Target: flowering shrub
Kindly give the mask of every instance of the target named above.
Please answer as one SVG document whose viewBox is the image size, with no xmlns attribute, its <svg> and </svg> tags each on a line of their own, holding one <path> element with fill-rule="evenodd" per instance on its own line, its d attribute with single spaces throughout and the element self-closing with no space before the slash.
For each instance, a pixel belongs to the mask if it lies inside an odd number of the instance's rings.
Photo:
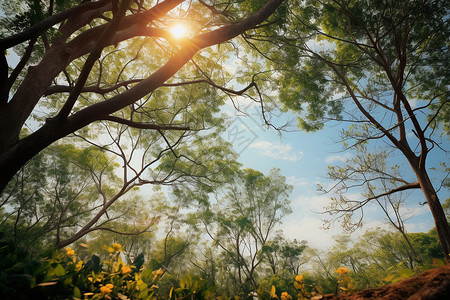
<svg viewBox="0 0 450 300">
<path fill-rule="evenodd" d="M 18 249 L 10 242 L 1 242 L 0 247 L 0 255 L 6 260 L 2 260 L 0 275 L 0 287 L 2 299 L 8 299 L 14 295 L 14 299 L 129 299 L 152 299 L 157 282 L 161 276 L 160 270 L 153 272 L 149 270 L 143 271 L 139 270 L 143 262 L 141 255 L 130 266 L 123 262 L 120 255 L 122 248 L 118 242 L 107 248 L 110 255 L 108 260 L 100 264 L 100 258 L 94 254 L 88 261 L 79 260 L 74 250 L 68 247 L 61 251 L 46 252 L 41 258 L 33 258 L 22 250 Z"/>
<path fill-rule="evenodd" d="M 68 247 L 60 250 L 48 251 L 40 257 L 34 257 L 19 249 L 11 242 L 4 242 L 0 240 L 0 295 L 0 299 L 93 299 L 117 299 L 121 300 L 138 299 L 228 299 L 223 295 L 219 295 L 215 288 L 205 280 L 199 277 L 186 275 L 179 279 L 168 277 L 163 269 L 142 269 L 143 262 L 143 254 L 139 255 L 132 263 L 127 263 L 122 260 L 124 250 L 120 244 L 115 243 L 110 246 L 104 246 L 106 254 L 106 260 L 102 262 L 98 256 L 94 255 L 87 259 L 81 260 L 73 248 Z M 314 285 L 315 279 L 305 275 L 297 275 L 293 277 L 286 276 L 285 279 L 275 276 L 271 280 L 261 284 L 257 291 L 251 292 L 248 296 L 253 298 L 257 295 L 263 299 L 299 300 L 310 299 L 320 299 L 324 293 L 319 286 Z M 349 270 L 344 267 L 339 267 L 335 272 L 335 278 L 331 277 L 336 294 L 340 292 L 350 292 L 355 290 Z M 162 277 L 171 284 L 159 290 L 158 283 L 163 284 Z M 392 276 L 404 276 L 401 272 L 394 272 Z M 397 280 L 397 277 L 392 277 L 385 280 Z M 237 299 L 242 299 L 244 295 L 240 295 Z M 277 294 L 275 285 L 280 290 Z M 79 245 L 86 248 L 85 244 Z"/>
<path fill-rule="evenodd" d="M 0 299 L 93 299 L 118 299 L 122 300 L 133 299 L 157 299 L 155 293 L 158 288 L 157 284 L 164 273 L 163 269 L 154 270 L 148 269 L 142 270 L 143 255 L 138 256 L 132 264 L 127 264 L 121 259 L 122 246 L 117 243 L 104 247 L 109 254 L 109 259 L 101 263 L 99 257 L 94 255 L 87 261 L 80 260 L 73 249 L 69 247 L 62 250 L 49 251 L 39 258 L 34 258 L 24 251 L 20 250 L 11 242 L 0 242 L 0 290 Z M 197 299 L 214 299 L 213 287 L 209 287 L 199 278 L 193 278 L 188 275 L 181 279 L 178 286 L 172 288 L 169 295 L 165 295 L 163 299 L 178 299 L 182 298 Z"/>
<path fill-rule="evenodd" d="M 349 270 L 344 267 L 340 267 L 334 272 L 338 274 L 338 277 L 337 288 L 341 289 L 343 291 L 348 292 L 353 290 L 353 288 L 348 275 Z"/>
</svg>

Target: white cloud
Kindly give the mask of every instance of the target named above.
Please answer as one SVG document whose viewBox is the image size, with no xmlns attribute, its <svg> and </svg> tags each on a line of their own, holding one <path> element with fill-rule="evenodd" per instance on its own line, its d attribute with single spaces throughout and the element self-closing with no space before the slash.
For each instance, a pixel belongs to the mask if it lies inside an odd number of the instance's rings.
<svg viewBox="0 0 450 300">
<path fill-rule="evenodd" d="M 306 209 L 310 211 L 315 213 L 319 213 L 324 211 L 324 207 L 328 205 L 330 201 L 330 195 L 326 195 L 306 196 L 303 195 L 298 197 L 294 200 L 294 205 L 298 205 L 302 210 Z"/>
<path fill-rule="evenodd" d="M 275 144 L 271 142 L 267 141 L 257 141 L 259 142 L 251 143 L 250 148 L 257 149 L 260 155 L 270 157 L 274 159 L 278 159 L 292 161 L 297 161 L 303 157 L 304 153 L 301 151 L 293 152 L 292 149 L 293 149 L 291 145 Z"/>
<path fill-rule="evenodd" d="M 342 229 L 337 226 L 333 228 L 327 230 L 323 229 L 323 222 L 318 218 L 309 217 L 301 218 L 300 219 L 292 220 L 286 223 L 283 229 L 284 234 L 290 239 L 305 240 L 307 241 L 309 246 L 317 249 L 324 250 L 331 248 L 334 243 L 333 236 L 337 235 L 342 233 Z"/>
<path fill-rule="evenodd" d="M 427 232 L 434 227 L 429 223 L 431 222 L 419 222 L 417 223 L 408 223 L 406 224 L 406 228 L 407 232 L 411 233 L 416 232 Z"/>
<path fill-rule="evenodd" d="M 312 186 L 315 184 L 311 182 L 308 179 L 304 178 L 300 178 L 293 176 L 287 177 L 287 180 L 286 180 L 289 185 L 296 186 Z"/>
<path fill-rule="evenodd" d="M 413 209 L 412 208 L 413 212 L 412 213 L 414 217 L 417 217 L 423 215 L 430 215 L 431 213 L 428 205 L 422 205 L 417 207 Z"/>
<path fill-rule="evenodd" d="M 323 207 L 328 206 L 332 197 L 336 197 L 336 194 L 329 192 L 331 193 L 323 194 L 305 195 L 301 195 L 295 199 L 295 203 L 299 205 L 303 208 L 307 208 L 311 210 L 316 212 L 323 211 Z M 362 200 L 361 194 L 357 193 L 346 193 L 345 198 L 353 201 L 357 201 Z"/>
<path fill-rule="evenodd" d="M 414 132 L 410 131 L 412 132 L 409 132 L 406 134 L 407 138 L 411 138 L 415 137 L 415 136 Z"/>
<path fill-rule="evenodd" d="M 351 159 L 352 155 L 353 154 L 347 153 L 343 154 L 345 155 L 336 155 L 328 156 L 325 158 L 325 162 L 328 163 L 336 162 L 337 161 L 344 162 L 348 160 L 349 159 Z"/>
</svg>

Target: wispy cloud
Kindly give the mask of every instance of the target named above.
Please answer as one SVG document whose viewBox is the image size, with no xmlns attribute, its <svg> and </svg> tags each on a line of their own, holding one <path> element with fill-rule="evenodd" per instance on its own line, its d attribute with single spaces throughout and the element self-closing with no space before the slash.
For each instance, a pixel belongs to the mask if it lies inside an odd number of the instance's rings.
<svg viewBox="0 0 450 300">
<path fill-rule="evenodd" d="M 307 209 L 314 213 L 321 213 L 327 210 L 325 209 L 330 206 L 331 202 L 331 198 L 337 196 L 331 193 L 326 194 L 314 195 L 301 195 L 295 198 L 293 205 L 297 205 L 303 209 Z M 356 201 L 361 200 L 360 194 L 356 193 L 345 193 L 345 197 L 352 201 Z"/>
<path fill-rule="evenodd" d="M 314 183 L 313 183 L 309 180 L 305 178 L 300 178 L 293 176 L 289 176 L 286 181 L 287 181 L 288 184 L 294 186 L 314 186 Z"/>
<path fill-rule="evenodd" d="M 329 248 L 334 235 L 342 233 L 342 229 L 338 227 L 332 228 L 328 230 L 323 230 L 323 222 L 318 218 L 306 217 L 288 222 L 285 224 L 284 233 L 289 239 L 306 240 L 309 246 L 315 248 L 322 250 Z"/>
<path fill-rule="evenodd" d="M 260 155 L 270 157 L 274 159 L 278 159 L 292 161 L 297 161 L 303 157 L 304 153 L 301 151 L 294 152 L 291 145 L 275 144 L 271 142 L 267 141 L 257 141 L 259 142 L 251 143 L 250 148 L 256 149 Z"/>
<path fill-rule="evenodd" d="M 294 205 L 298 205 L 304 209 L 308 209 L 310 211 L 315 213 L 319 213 L 324 211 L 324 207 L 328 206 L 330 201 L 330 196 L 326 195 L 314 195 L 316 196 L 301 195 L 294 200 Z"/>
<path fill-rule="evenodd" d="M 328 163 L 336 162 L 337 161 L 344 162 L 352 157 L 352 154 L 348 153 L 343 154 L 345 155 L 334 155 L 328 156 L 325 158 L 325 162 Z"/>
</svg>

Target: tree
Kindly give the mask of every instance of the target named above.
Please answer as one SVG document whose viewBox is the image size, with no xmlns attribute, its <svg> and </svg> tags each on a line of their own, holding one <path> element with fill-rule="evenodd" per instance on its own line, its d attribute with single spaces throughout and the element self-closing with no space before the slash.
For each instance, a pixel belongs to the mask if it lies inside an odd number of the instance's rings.
<svg viewBox="0 0 450 300">
<path fill-rule="evenodd" d="M 335 236 L 336 245 L 330 249 L 322 253 L 314 249 L 308 248 L 311 258 L 310 262 L 311 272 L 308 272 L 314 283 L 323 288 L 325 292 L 334 292 L 337 280 L 334 271 L 339 267 L 344 266 L 351 271 L 350 276 L 355 288 L 359 290 L 369 287 L 376 287 L 412 276 L 439 265 L 436 261 L 444 259 L 436 234 L 431 231 L 427 233 L 408 233 L 408 238 L 416 249 L 419 256 L 418 260 L 411 258 L 406 241 L 399 232 L 377 228 L 366 232 L 354 242 L 348 235 Z"/>
<path fill-rule="evenodd" d="M 33 245 L 33 251 L 41 250 L 52 245 L 56 245 L 75 234 L 77 230 L 86 219 L 90 219 L 103 205 L 95 184 L 95 173 L 103 173 L 109 189 L 103 192 L 110 195 L 117 183 L 117 178 L 113 173 L 114 165 L 105 153 L 93 146 L 82 150 L 70 145 L 55 144 L 49 147 L 33 158 L 28 165 L 18 172 L 0 197 L 2 213 L 1 224 L 2 231 L 10 232 L 9 237 L 26 250 Z M 121 215 L 110 212 L 111 219 L 115 219 Z"/>
<path fill-rule="evenodd" d="M 264 248 L 274 236 L 275 231 L 283 216 L 291 212 L 288 197 L 293 188 L 285 183 L 285 178 L 279 174 L 279 170 L 273 169 L 267 177 L 260 172 L 250 169 L 244 169 L 236 178 L 234 182 L 227 187 L 225 197 L 217 201 L 216 205 L 205 209 L 201 217 L 201 221 L 208 235 L 212 239 L 215 246 L 222 252 L 225 271 L 232 279 L 234 286 L 238 286 L 241 291 L 245 293 L 256 291 L 257 287 L 258 270 L 265 259 Z"/>
<path fill-rule="evenodd" d="M 0 67 L 2 79 L 0 109 L 0 167 L 3 171 L 0 180 L 0 190 L 4 189 L 7 184 L 27 161 L 54 142 L 99 121 L 126 125 L 135 128 L 152 130 L 162 135 L 166 132 L 175 131 L 199 130 L 195 123 L 191 123 L 188 110 L 176 119 L 166 118 L 153 119 L 150 112 L 156 100 L 149 101 L 148 95 L 154 92 L 189 62 L 192 71 L 195 65 L 194 55 L 202 49 L 225 42 L 264 22 L 281 4 L 283 0 L 272 0 L 252 15 L 244 17 L 241 10 L 239 21 L 231 22 L 226 18 L 228 5 L 219 6 L 209 5 L 202 1 L 185 6 L 190 10 L 183 17 L 199 20 L 193 37 L 175 41 L 167 30 L 171 22 L 178 15 L 169 13 L 184 0 L 168 0 L 161 2 L 99 0 L 77 4 L 70 1 L 33 2 L 29 10 L 17 17 L 11 28 L 20 28 L 20 33 L 2 32 L 3 36 L 10 35 L 0 40 L 1 58 Z M 212 82 L 206 73 L 197 68 L 195 72 L 204 78 L 171 83 L 165 86 L 180 86 L 200 82 L 223 90 L 230 94 L 243 94 L 247 89 L 239 92 L 224 88 Z M 17 46 L 22 59 L 9 74 L 5 51 Z M 40 121 L 37 130 L 22 139 L 18 136 L 29 118 L 34 116 Z M 112 73 L 117 75 L 114 81 L 105 71 L 109 59 L 115 60 L 122 68 L 114 69 Z M 139 63 L 150 59 L 147 70 L 138 69 Z M 139 57 L 139 50 L 147 51 L 151 56 Z M 43 108 L 43 116 L 35 116 Z M 110 81 L 104 82 L 103 75 Z M 145 47 L 153 42 L 153 46 Z"/>
<path fill-rule="evenodd" d="M 389 152 L 381 150 L 369 152 L 366 144 L 361 143 L 353 146 L 354 156 L 348 159 L 344 163 L 334 166 L 328 166 L 328 177 L 334 181 L 333 186 L 327 190 L 319 184 L 319 189 L 326 193 L 333 191 L 337 195 L 331 198 L 330 204 L 325 209 L 325 213 L 332 215 L 331 220 L 326 220 L 327 226 L 332 222 L 338 219 L 342 219 L 342 225 L 345 230 L 351 232 L 362 226 L 365 206 L 372 204 L 377 204 L 387 219 L 388 224 L 398 230 L 404 238 L 408 245 L 411 251 L 411 259 L 419 258 L 406 233 L 405 222 L 407 212 L 407 208 L 405 204 L 405 195 L 399 192 L 394 194 L 389 192 L 403 185 L 412 183 L 405 180 L 406 176 L 400 175 L 399 164 L 389 167 L 391 161 Z M 356 188 L 363 190 L 363 199 L 350 199 L 345 195 Z M 355 128 L 355 125 L 349 129 Z M 356 220 L 353 218 L 357 215 Z"/>
<path fill-rule="evenodd" d="M 282 37 L 266 36 L 254 37 L 255 42 L 271 39 L 275 46 L 266 50 L 266 56 L 275 62 L 280 81 L 280 99 L 286 108 L 299 113 L 299 126 L 306 130 L 319 130 L 327 120 L 346 121 L 368 127 L 365 134 L 351 136 L 348 147 L 364 142 L 378 142 L 388 144 L 404 157 L 415 177 L 415 181 L 401 185 L 384 193 L 390 194 L 411 189 L 421 189 L 432 213 L 443 252 L 450 254 L 450 230 L 433 183 L 430 178 L 428 158 L 431 151 L 439 151 L 440 146 L 436 128 L 441 124 L 448 127 L 448 88 L 449 74 L 445 62 L 449 61 L 448 44 L 446 38 L 449 34 L 446 1 L 358 1 L 322 0 L 321 1 L 297 2 L 289 7 L 289 28 Z"/>
<path fill-rule="evenodd" d="M 33 1 L 25 11 L 20 2 L 1 4 L 7 16 L 1 23 L 9 25 L 2 28 L 0 46 L 3 50 L 1 63 L 2 75 L 0 118 L 2 143 L 0 151 L 0 164 L 5 171 L 0 176 L 0 191 L 10 182 L 1 206 L 15 205 L 7 202 L 19 196 L 11 180 L 28 161 L 57 140 L 63 145 L 69 142 L 82 152 L 93 146 L 110 161 L 96 169 L 84 164 L 72 164 L 68 176 L 76 176 L 76 167 L 81 168 L 81 174 L 87 174 L 96 207 L 78 223 L 71 234 L 57 237 L 57 247 L 63 247 L 97 230 L 110 230 L 124 234 L 135 234 L 145 229 L 125 232 L 117 229 L 130 229 L 134 226 L 116 225 L 117 212 L 124 213 L 122 201 L 125 195 L 146 184 L 168 185 L 174 183 L 211 185 L 224 181 L 226 170 L 235 164 L 230 144 L 225 143 L 218 135 L 224 127 L 224 119 L 217 115 L 226 95 L 242 94 L 252 87 L 253 83 L 241 91 L 223 87 L 227 80 L 216 83 L 215 79 L 222 77 L 221 64 L 228 58 L 224 54 L 231 46 L 224 45 L 219 52 L 207 47 L 231 39 L 263 22 L 276 10 L 282 1 L 272 1 L 250 17 L 245 17 L 244 8 L 224 5 L 212 6 L 202 1 L 174 9 L 184 0 L 167 0 L 161 3 L 149 1 L 113 1 L 101 0 L 96 2 L 52 1 L 47 2 Z M 192 31 L 191 38 L 174 39 L 168 30 L 172 23 L 181 18 L 189 20 Z M 17 66 L 9 69 L 4 54 L 12 49 L 22 57 Z M 46 196 L 39 200 L 48 206 L 51 199 Z M 46 182 L 46 189 L 51 190 L 53 182 Z M 37 168 L 47 168 L 42 164 L 33 169 L 38 174 Z M 175 74 L 173 82 L 164 83 Z M 118 175 L 112 183 L 110 174 Z M 234 18 L 242 21 L 229 21 Z"/>
<path fill-rule="evenodd" d="M 283 273 L 288 274 L 290 279 L 294 275 L 300 274 L 300 267 L 307 262 L 307 259 L 302 259 L 301 257 L 304 251 L 307 247 L 307 241 L 302 241 L 300 242 L 294 239 L 293 241 L 288 240 L 282 236 L 278 234 L 273 240 L 268 242 L 263 248 L 263 252 L 267 259 L 266 263 L 269 267 L 273 275 L 280 275 Z"/>
</svg>

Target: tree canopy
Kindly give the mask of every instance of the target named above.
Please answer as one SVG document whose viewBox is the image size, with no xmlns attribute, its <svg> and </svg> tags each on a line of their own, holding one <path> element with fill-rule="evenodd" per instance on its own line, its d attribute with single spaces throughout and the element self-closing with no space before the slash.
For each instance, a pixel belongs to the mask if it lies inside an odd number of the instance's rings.
<svg viewBox="0 0 450 300">
<path fill-rule="evenodd" d="M 250 7 L 236 3 L 208 4 L 202 1 L 104 1 L 37 1 L 10 3 L 1 3 L 4 14 L 0 41 L 1 57 L 0 137 L 0 169 L 5 170 L 0 176 L 3 209 L 15 207 L 5 219 L 16 218 L 16 223 L 23 223 L 23 209 L 32 210 L 38 197 L 44 205 L 49 205 L 51 194 L 42 195 L 43 189 L 72 189 L 75 194 L 71 201 L 81 198 L 92 205 L 89 215 L 84 215 L 84 224 L 62 240 L 59 231 L 64 222 L 58 222 L 57 244 L 61 248 L 97 229 L 113 229 L 102 226 L 105 217 L 114 218 L 107 214 L 130 192 L 146 184 L 160 185 L 187 184 L 210 187 L 227 181 L 238 165 L 230 146 L 219 135 L 227 123 L 219 111 L 227 96 L 242 95 L 255 86 L 251 75 L 241 74 L 241 81 L 248 80 L 247 87 L 236 91 L 230 82 L 239 72 L 231 74 L 223 67 L 235 45 L 229 41 L 258 26 L 272 24 L 273 15 L 282 2 L 278 0 Z M 55 157 L 55 181 L 39 177 L 39 168 L 51 170 L 50 158 Z M 169 31 L 175 23 L 183 23 L 188 30 L 187 36 L 177 38 Z M 29 222 L 42 221 L 43 209 L 37 209 Z M 9 51 L 20 56 L 17 65 L 5 58 Z M 84 155 L 84 162 L 77 162 L 76 152 L 89 152 L 93 155 Z M 44 149 L 59 141 L 52 155 Z M 60 212 L 56 208 L 55 213 L 64 214 L 64 221 L 69 217 L 63 208 Z M 32 196 L 21 196 L 17 186 Z M 101 158 L 94 166 L 88 165 Z M 221 43 L 221 47 L 210 48 Z"/>
<path fill-rule="evenodd" d="M 279 74 L 280 84 L 280 99 L 285 108 L 298 113 L 299 127 L 310 132 L 322 128 L 324 123 L 331 120 L 350 122 L 355 126 L 345 133 L 343 142 L 346 149 L 352 149 L 360 144 L 386 144 L 393 148 L 407 160 L 411 173 L 415 175 L 415 181 L 404 180 L 401 184 L 369 198 L 374 199 L 393 193 L 413 189 L 421 189 L 432 213 L 444 253 L 450 253 L 450 230 L 436 192 L 442 182 L 432 183 L 427 165 L 431 151 L 443 151 L 436 128 L 448 128 L 449 73 L 445 63 L 449 60 L 448 41 L 449 31 L 448 8 L 445 1 L 343 1 L 293 1 L 297 4 L 288 6 L 288 29 L 280 36 L 270 33 L 252 38 L 256 42 L 271 40 L 273 47 L 266 47 L 262 50 Z"/>
<path fill-rule="evenodd" d="M 217 109 L 217 101 L 198 103 L 199 95 L 180 99 L 179 95 L 169 92 L 170 88 L 183 87 L 183 94 L 190 84 L 201 84 L 206 88 L 190 90 L 204 95 L 203 101 L 211 91 L 207 85 L 231 94 L 241 94 L 246 91 L 234 91 L 214 82 L 213 73 L 221 71 L 212 50 L 197 54 L 202 49 L 228 41 L 266 21 L 281 4 L 281 0 L 270 1 L 258 10 L 242 14 L 246 10 L 238 8 L 239 4 L 212 6 L 202 2 L 187 2 L 185 11 L 180 0 L 167 0 L 162 2 L 144 1 L 104 1 L 83 2 L 69 1 L 33 2 L 24 13 L 9 17 L 9 21 L 16 25 L 4 28 L 0 42 L 1 50 L 2 97 L 0 113 L 1 133 L 0 165 L 4 171 L 1 176 L 1 186 L 2 190 L 17 171 L 32 157 L 55 141 L 84 129 L 91 124 L 110 123 L 157 132 L 165 138 L 165 132 L 199 130 L 208 127 L 208 115 Z M 192 20 L 191 36 L 177 40 L 169 32 L 170 25 L 181 18 Z M 4 52 L 14 46 L 22 58 L 10 73 Z M 37 128 L 26 137 L 20 138 L 20 131 L 31 117 L 39 122 Z M 180 70 L 179 80 L 164 84 Z M 17 7 L 13 5 L 4 5 L 5 9 Z"/>
</svg>

